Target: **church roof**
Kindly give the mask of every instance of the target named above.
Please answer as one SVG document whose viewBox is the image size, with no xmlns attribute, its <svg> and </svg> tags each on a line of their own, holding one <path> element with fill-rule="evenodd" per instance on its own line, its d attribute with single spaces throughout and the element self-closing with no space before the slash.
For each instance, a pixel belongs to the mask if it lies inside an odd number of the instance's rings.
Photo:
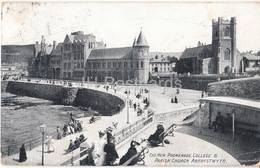
<svg viewBox="0 0 260 168">
<path fill-rule="evenodd" d="M 96 49 L 92 50 L 88 59 L 88 60 L 107 59 L 120 59 L 126 56 L 130 53 L 132 52 L 133 48 L 131 47 L 126 47 L 122 48 L 114 48 L 100 49 Z"/>
<path fill-rule="evenodd" d="M 180 57 L 180 59 L 191 58 L 195 58 L 196 56 L 196 58 L 200 57 L 200 54 L 205 52 L 206 51 L 211 51 L 212 49 L 212 45 L 210 44 L 206 45 L 205 45 L 192 48 L 186 48 L 185 50 Z"/>
<path fill-rule="evenodd" d="M 141 30 L 138 38 L 136 42 L 136 46 L 149 46 L 145 37 L 142 32 L 142 30 Z"/>
</svg>

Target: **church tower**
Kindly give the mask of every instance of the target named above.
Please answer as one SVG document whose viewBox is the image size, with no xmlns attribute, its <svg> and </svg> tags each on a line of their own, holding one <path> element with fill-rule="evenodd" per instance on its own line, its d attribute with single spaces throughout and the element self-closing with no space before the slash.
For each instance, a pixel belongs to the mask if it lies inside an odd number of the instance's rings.
<svg viewBox="0 0 260 168">
<path fill-rule="evenodd" d="M 136 62 L 136 66 L 137 68 L 135 74 L 140 84 L 141 83 L 147 83 L 149 78 L 149 46 L 145 37 L 141 30 L 138 37 L 136 43 L 135 41 L 133 45 L 134 53 L 134 58 Z"/>
<path fill-rule="evenodd" d="M 220 74 L 233 72 L 231 73 L 236 73 L 238 72 L 237 59 L 236 38 L 236 18 L 231 16 L 231 20 L 226 20 L 219 16 L 218 21 L 212 20 L 212 52 L 215 64 L 214 67 L 214 73 Z"/>
</svg>

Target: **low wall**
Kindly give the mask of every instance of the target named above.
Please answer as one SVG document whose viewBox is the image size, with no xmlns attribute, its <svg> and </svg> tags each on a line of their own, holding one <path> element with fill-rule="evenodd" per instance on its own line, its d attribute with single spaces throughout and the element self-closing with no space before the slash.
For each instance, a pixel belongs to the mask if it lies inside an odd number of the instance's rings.
<svg viewBox="0 0 260 168">
<path fill-rule="evenodd" d="M 187 115 L 183 117 L 183 119 L 197 111 L 200 108 L 197 106 L 193 106 L 189 107 L 185 107 L 180 109 L 174 110 L 171 112 L 163 113 L 155 115 L 155 120 L 158 121 L 163 121 L 165 127 L 166 124 L 166 127 L 169 125 L 173 124 L 172 121 L 176 116 L 177 115 L 183 114 L 187 114 Z M 174 123 L 177 124 L 179 123 Z"/>
<path fill-rule="evenodd" d="M 49 84 L 33 83 L 29 82 L 9 81 L 6 88 L 6 91 L 14 94 L 28 96 L 33 97 L 50 100 L 56 103 L 66 105 L 80 106 L 85 107 L 89 107 L 103 115 L 113 115 L 117 113 L 123 109 L 125 105 L 124 101 L 120 98 L 111 94 L 95 90 L 85 88 L 71 87 L 67 87 L 60 85 Z M 120 104 L 120 110 L 118 107 Z"/>
<path fill-rule="evenodd" d="M 199 112 L 200 114 L 193 124 L 198 127 L 199 127 L 199 122 L 200 122 L 202 127 L 207 129 L 212 124 L 216 117 L 218 112 L 222 112 L 221 113 L 224 118 L 227 118 L 227 113 L 231 114 L 231 116 L 234 109 L 235 119 L 235 123 L 238 122 L 246 123 L 255 125 L 259 126 L 253 129 L 252 127 L 252 131 L 257 131 L 259 135 L 255 135 L 259 137 L 260 129 L 260 125 L 259 121 L 260 115 L 260 107 L 259 109 L 255 109 L 241 106 L 237 105 L 226 104 L 214 102 L 206 102 L 204 106 L 203 105 Z M 200 121 L 199 121 L 199 117 L 200 117 Z M 246 128 L 244 129 L 248 129 L 250 128 Z"/>
<path fill-rule="evenodd" d="M 59 103 L 62 91 L 62 86 L 49 84 L 32 83 L 28 82 L 10 81 L 9 81 L 7 86 L 6 91 L 10 93 L 20 95 L 33 97 L 50 100 Z"/>
<path fill-rule="evenodd" d="M 181 76 L 181 74 L 178 78 L 176 75 L 173 79 L 173 80 L 177 80 L 177 79 L 181 81 L 181 87 L 185 89 L 191 89 L 195 90 L 206 91 L 207 89 L 208 84 L 211 83 L 216 82 L 218 79 L 219 78 L 222 80 L 226 80 L 236 78 L 244 78 L 244 76 L 232 76 L 214 75 L 201 75 L 185 76 Z M 162 80 L 161 85 L 165 86 L 164 81 L 168 80 L 172 77 L 168 76 L 160 76 L 160 78 L 159 78 L 156 76 L 150 76 L 150 80 L 154 80 L 158 82 L 156 83 L 159 84 L 159 80 Z M 173 87 L 177 87 L 179 86 L 175 86 L 174 81 L 173 83 Z M 168 85 L 169 87 L 169 82 Z"/>
<path fill-rule="evenodd" d="M 97 111 L 103 115 L 113 115 L 119 112 L 124 106 L 125 105 L 123 100 L 116 96 L 103 92 L 95 90 L 83 88 L 79 88 L 74 103 L 75 106 L 91 107 L 93 110 Z M 118 110 L 118 105 L 120 105 L 120 110 Z"/>
<path fill-rule="evenodd" d="M 260 100 L 260 77 L 253 77 L 251 78 L 237 79 L 221 81 L 222 82 L 215 82 L 208 85 L 208 95 L 211 96 L 226 96 L 239 97 L 251 99 Z"/>
</svg>

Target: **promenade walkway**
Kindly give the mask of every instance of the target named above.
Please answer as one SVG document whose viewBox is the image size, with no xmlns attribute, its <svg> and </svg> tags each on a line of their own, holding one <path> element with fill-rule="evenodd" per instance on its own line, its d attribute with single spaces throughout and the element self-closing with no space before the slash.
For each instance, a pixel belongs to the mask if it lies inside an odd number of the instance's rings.
<svg viewBox="0 0 260 168">
<path fill-rule="evenodd" d="M 118 85 L 116 94 L 112 89 L 108 89 L 108 93 L 117 95 L 125 101 L 128 95 L 124 94 L 125 90 L 130 90 L 131 94 L 129 95 L 129 99 L 132 99 L 134 103 L 140 103 L 140 107 L 143 108 L 145 104 L 142 103 L 143 98 L 137 99 L 134 94 L 137 93 L 142 89 L 146 88 L 149 90 L 151 90 L 150 95 L 147 93 L 142 93 L 143 97 L 150 98 L 150 106 L 156 110 L 156 114 L 165 113 L 175 109 L 198 105 L 201 94 L 201 92 L 197 91 L 188 90 L 180 89 L 180 94 L 176 95 L 176 90 L 175 88 L 165 88 L 153 86 L 152 88 L 147 87 L 119 86 Z M 102 116 L 101 119 L 92 124 L 89 124 L 89 117 L 81 118 L 83 122 L 83 132 L 78 133 L 67 136 L 59 140 L 54 140 L 55 152 L 51 153 L 45 153 L 44 157 L 44 161 L 45 165 L 49 165 L 54 166 L 58 165 L 63 161 L 70 158 L 71 156 L 79 151 L 79 148 L 73 152 L 69 154 L 65 155 L 65 150 L 68 148 L 70 139 L 74 141 L 76 137 L 83 133 L 87 138 L 87 143 L 91 144 L 99 140 L 98 133 L 99 130 L 103 131 L 110 126 L 112 127 L 112 122 L 118 122 L 117 130 L 119 130 L 125 126 L 127 121 L 127 105 L 120 113 L 113 116 Z M 171 147 L 160 149 L 162 148 L 155 148 L 150 150 L 150 152 L 159 151 L 168 152 L 167 150 L 172 151 L 172 147 L 176 153 L 185 151 L 185 150 L 189 151 L 194 148 L 194 145 L 204 145 L 206 146 L 200 146 L 194 149 L 194 152 L 201 153 L 205 153 L 200 149 L 205 149 L 207 146 L 209 151 L 220 151 L 221 155 L 225 156 L 228 163 L 236 163 L 231 156 L 222 151 L 215 146 L 205 142 L 197 138 L 192 138 L 189 136 L 182 134 L 178 134 L 178 137 L 171 140 L 171 141 L 182 142 L 182 147 L 171 146 Z M 27 161 L 22 163 L 18 163 L 17 160 L 19 158 L 19 154 L 11 155 L 13 156 L 3 157 L 1 161 L 2 164 L 11 165 L 41 165 L 42 157 L 41 152 L 42 154 L 41 146 L 35 148 L 30 151 L 27 150 Z M 79 83 L 72 86 L 76 87 L 82 87 L 86 88 L 100 90 L 98 91 L 106 92 L 103 85 L 99 85 L 99 87 L 93 84 L 85 84 L 82 86 Z M 137 115 L 133 108 L 129 108 L 129 118 L 130 124 L 142 117 Z M 139 136 L 146 137 L 155 131 L 156 123 Z M 129 144 L 127 143 L 117 151 L 121 157 L 127 151 Z M 155 163 L 153 158 L 147 158 L 146 162 L 148 166 L 157 165 L 163 165 L 165 164 Z M 171 98 L 175 96 L 175 94 L 178 98 L 179 104 L 171 103 Z M 182 120 L 186 115 L 175 116 L 177 117 L 172 121 L 176 122 Z M 134 138 L 141 138 L 138 136 Z"/>
</svg>

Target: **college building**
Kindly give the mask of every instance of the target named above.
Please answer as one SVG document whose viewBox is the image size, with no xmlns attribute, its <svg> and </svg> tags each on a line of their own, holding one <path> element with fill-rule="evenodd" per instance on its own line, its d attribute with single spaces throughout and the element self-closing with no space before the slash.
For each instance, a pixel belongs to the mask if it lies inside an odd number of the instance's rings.
<svg viewBox="0 0 260 168">
<path fill-rule="evenodd" d="M 137 39 L 135 39 L 131 47 L 116 48 L 96 49 L 91 51 L 86 64 L 86 77 L 88 77 L 90 81 L 93 80 L 97 77 L 97 80 L 100 82 L 105 80 L 105 77 L 113 77 L 115 81 L 121 80 L 125 82 L 125 81 L 130 80 L 137 80 L 141 83 L 147 83 L 149 78 L 149 46 L 145 37 L 141 31 Z"/>
</svg>

